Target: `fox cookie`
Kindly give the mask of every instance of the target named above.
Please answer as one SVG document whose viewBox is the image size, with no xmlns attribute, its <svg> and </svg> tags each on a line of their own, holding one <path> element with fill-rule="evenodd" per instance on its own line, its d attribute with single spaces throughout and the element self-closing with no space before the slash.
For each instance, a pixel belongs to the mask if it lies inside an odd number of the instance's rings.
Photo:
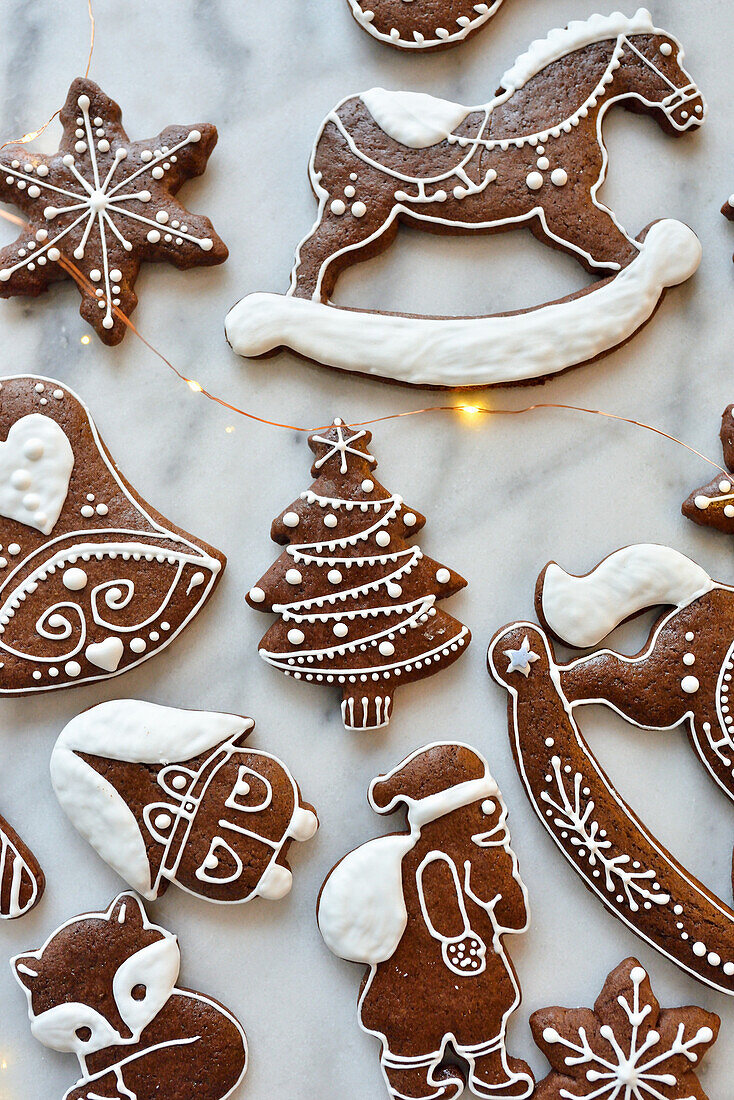
<svg viewBox="0 0 734 1100">
<path fill-rule="evenodd" d="M 473 3 L 469 0 L 407 0 L 348 0 L 350 9 L 358 24 L 379 41 L 406 50 L 429 52 L 454 46 L 468 39 L 485 25 L 500 7 L 503 0 L 490 0 L 486 3 Z"/>
<path fill-rule="evenodd" d="M 246 902 L 256 896 L 277 900 L 289 892 L 293 879 L 286 859 L 291 842 L 311 839 L 319 825 L 312 807 L 301 801 L 299 787 L 284 764 L 272 755 L 245 745 L 255 723 L 250 719 L 228 714 L 181 710 L 129 698 L 103 702 L 71 720 L 60 735 L 51 757 L 51 778 L 57 797 L 73 824 L 108 864 L 149 901 L 162 896 L 171 881 L 188 892 L 218 903 Z"/>
<path fill-rule="evenodd" d="M 722 472 L 708 484 L 694 491 L 683 504 L 682 511 L 687 518 L 702 526 L 712 527 L 726 534 L 734 534 L 734 479 L 727 478 Z M 734 475 L 734 405 L 729 405 L 723 413 L 720 434 L 724 462 L 728 470 Z M 731 215 L 734 219 L 734 208 Z"/>
<path fill-rule="evenodd" d="M 410 384 L 437 387 L 504 385 L 539 379 L 595 359 L 626 342 L 650 319 L 666 289 L 690 278 L 701 261 L 701 244 L 688 226 L 669 219 L 654 222 L 640 232 L 629 232 L 599 197 L 609 161 L 601 128 L 609 110 L 617 104 L 651 116 L 667 134 L 680 135 L 702 125 L 705 101 L 683 64 L 684 52 L 678 39 L 655 25 L 644 7 L 634 15 L 593 15 L 534 42 L 503 75 L 498 93 L 486 103 L 471 107 L 418 92 L 373 89 L 341 101 L 322 122 L 310 160 L 310 180 L 319 205 L 315 225 L 298 246 L 288 294 L 256 293 L 243 298 L 227 315 L 227 339 L 238 354 L 256 358 L 285 347 L 327 366 Z M 438 234 L 497 233 L 524 227 L 549 246 L 566 251 L 601 281 L 570 296 L 509 314 L 456 317 L 399 314 L 337 307 L 332 301 L 338 277 L 347 267 L 385 251 L 395 239 L 400 222 Z M 429 2 L 395 0 L 407 18 Z"/>
<path fill-rule="evenodd" d="M 489 648 L 489 671 L 509 693 L 509 731 L 517 766 L 534 810 L 572 866 L 605 905 L 641 937 L 682 968 L 725 994 L 734 995 L 734 911 L 705 887 L 663 847 L 620 796 L 594 756 L 577 723 L 577 711 L 586 704 L 607 705 L 639 728 L 661 730 L 683 726 L 704 766 L 729 797 L 734 798 L 734 720 L 729 710 L 734 657 L 734 588 L 712 580 L 701 567 L 669 547 L 645 544 L 617 550 L 585 576 L 570 575 L 553 562 L 542 571 L 535 596 L 540 622 L 566 644 L 585 649 L 597 646 L 618 624 L 650 607 L 666 607 L 641 652 L 631 657 L 601 647 L 562 666 L 544 629 L 530 623 L 514 623 L 498 632 Z"/>
<path fill-rule="evenodd" d="M 45 889 L 45 876 L 36 858 L 4 818 L 0 815 L 0 919 L 14 920 L 31 911 L 40 901 Z"/>
<path fill-rule="evenodd" d="M 437 601 L 456 593 L 467 584 L 459 574 L 424 555 L 419 547 L 408 542 L 425 524 L 425 517 L 407 506 L 400 495 L 389 493 L 373 476 L 377 462 L 369 450 L 371 432 L 348 428 L 338 417 L 330 429 L 309 436 L 309 445 L 316 456 L 312 469 L 315 482 L 272 523 L 271 538 L 287 548 L 247 596 L 249 605 L 259 610 L 277 613 L 282 619 L 270 628 L 259 644 L 260 657 L 287 675 L 311 683 L 333 685 L 342 692 L 342 718 L 346 729 L 372 730 L 389 724 L 396 687 L 427 677 L 453 663 L 470 643 L 470 630 L 435 605 Z"/>
<path fill-rule="evenodd" d="M 534 1083 L 529 1066 L 507 1054 L 505 1043 L 508 1020 L 521 1001 L 520 988 L 502 938 L 528 929 L 527 895 L 510 842 L 503 799 L 483 757 L 466 744 L 434 743 L 412 753 L 388 773 L 375 778 L 369 789 L 370 806 L 381 815 L 407 810 L 408 830 L 373 839 L 345 856 L 328 875 L 318 900 L 318 926 L 327 945 L 337 956 L 369 966 L 358 1001 L 361 1028 L 381 1040 L 381 1065 L 388 1092 L 395 1099 L 448 1100 L 460 1096 L 466 1085 L 475 1096 L 503 1100 L 521 1100 L 532 1095 Z M 467 1068 L 445 1062 L 458 1055 Z"/>
<path fill-rule="evenodd" d="M 534 1012 L 529 1021 L 535 1041 L 552 1066 L 552 1072 L 537 1086 L 535 1100 L 592 1100 L 665 1100 L 669 1097 L 685 1097 L 689 1100 L 708 1100 L 697 1077 L 700 1063 L 719 1035 L 720 1017 L 694 1006 L 662 1010 L 653 992 L 647 972 L 635 958 L 628 958 L 608 975 L 593 1010 L 553 1007 Z"/>
<path fill-rule="evenodd" d="M 77 1054 L 81 1077 L 65 1094 L 64 1100 L 190 1100 L 194 1083 L 197 1100 L 224 1100 L 233 1094 L 247 1070 L 247 1044 L 244 1030 L 228 1010 L 206 995 L 177 987 L 181 956 L 176 936 L 150 922 L 136 895 L 124 892 L 106 910 L 73 918 L 57 929 L 40 949 L 15 956 L 10 965 L 26 995 L 32 1035 L 50 1049 Z"/>
<path fill-rule="evenodd" d="M 134 491 L 112 461 L 86 406 L 66 385 L 34 375 L 0 378 L 0 696 L 42 692 L 107 678 L 135 667 L 169 644 L 201 609 L 218 583 L 226 561 L 223 554 L 169 523 Z"/>
<path fill-rule="evenodd" d="M 82 297 L 81 314 L 107 345 L 121 342 L 127 330 L 120 314 L 129 315 L 138 303 L 134 285 L 142 262 L 166 261 L 180 268 L 222 263 L 229 253 L 207 218 L 189 212 L 174 196 L 186 181 L 203 173 L 217 140 L 217 128 L 206 123 L 195 127 L 171 126 L 151 140 L 131 142 L 123 128 L 120 107 L 88 78 L 74 80 L 60 114 L 64 134 L 57 154 L 31 153 L 26 145 L 6 144 L 0 151 L 0 200 L 20 208 L 28 222 L 15 242 L 0 251 L 0 297 L 37 296 L 54 282 L 73 277 Z"/>
</svg>

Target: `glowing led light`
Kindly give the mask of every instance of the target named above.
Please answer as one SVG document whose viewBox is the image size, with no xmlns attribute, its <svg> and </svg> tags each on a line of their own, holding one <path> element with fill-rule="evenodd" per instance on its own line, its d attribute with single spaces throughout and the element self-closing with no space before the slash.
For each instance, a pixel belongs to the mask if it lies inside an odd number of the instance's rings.
<svg viewBox="0 0 734 1100">
<path fill-rule="evenodd" d="M 91 342 L 91 339 L 89 335 L 83 335 L 80 340 L 81 344 L 86 346 L 87 345 Z"/>
<path fill-rule="evenodd" d="M 225 429 L 226 433 L 230 434 L 234 432 L 235 431 L 235 427 L 231 425 L 225 427 Z"/>
<path fill-rule="evenodd" d="M 470 405 L 459 406 L 461 410 L 468 415 L 474 415 L 478 414 L 481 410 L 478 406 Z"/>
<path fill-rule="evenodd" d="M 199 383 L 192 379 L 187 379 L 186 382 L 189 388 L 194 392 L 202 392 L 203 388 Z"/>
</svg>

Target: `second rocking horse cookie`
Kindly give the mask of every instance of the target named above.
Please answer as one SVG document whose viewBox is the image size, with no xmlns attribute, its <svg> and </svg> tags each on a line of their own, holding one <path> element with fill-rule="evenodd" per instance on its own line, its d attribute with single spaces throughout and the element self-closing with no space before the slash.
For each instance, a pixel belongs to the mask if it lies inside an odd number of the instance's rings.
<svg viewBox="0 0 734 1100">
<path fill-rule="evenodd" d="M 652 116 L 665 132 L 675 136 L 699 127 L 706 111 L 702 95 L 683 65 L 684 51 L 675 37 L 655 27 L 649 12 L 642 8 L 633 16 L 592 16 L 535 42 L 503 76 L 499 93 L 487 103 L 471 107 L 413 92 L 391 92 L 378 87 L 340 102 L 322 123 L 310 162 L 311 184 L 320 205 L 315 225 L 299 245 L 287 295 L 256 293 L 243 298 L 226 317 L 227 338 L 236 352 L 253 358 L 284 347 L 324 365 L 417 385 L 443 387 L 510 384 L 549 376 L 599 357 L 630 339 L 652 316 L 666 288 L 688 279 L 700 264 L 701 246 L 693 231 L 677 220 L 656 221 L 634 236 L 598 198 L 608 165 L 601 124 L 615 103 Z M 330 301 L 340 272 L 356 262 L 381 254 L 395 239 L 399 223 L 449 235 L 474 232 L 494 233 L 525 226 L 540 240 L 573 256 L 601 282 L 565 298 L 515 313 L 475 317 L 428 317 L 340 308 Z"/>
<path fill-rule="evenodd" d="M 380 42 L 409 51 L 428 52 L 452 47 L 470 38 L 488 22 L 501 6 L 503 0 L 489 0 L 485 3 L 474 3 L 470 0 L 387 0 L 348 0 L 349 7 L 358 24 Z"/>
</svg>

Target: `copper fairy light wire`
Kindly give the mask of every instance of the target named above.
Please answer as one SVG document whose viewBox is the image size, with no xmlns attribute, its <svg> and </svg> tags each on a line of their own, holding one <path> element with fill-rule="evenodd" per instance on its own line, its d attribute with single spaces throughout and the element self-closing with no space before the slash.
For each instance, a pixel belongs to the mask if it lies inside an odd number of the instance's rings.
<svg viewBox="0 0 734 1100">
<path fill-rule="evenodd" d="M 516 409 L 503 409 L 472 404 L 438 405 L 390 414 L 367 420 L 352 422 L 353 426 L 363 427 L 389 421 L 433 413 L 462 413 L 468 416 L 520 416 L 543 410 L 559 410 L 597 416 L 627 424 L 653 433 L 682 447 L 727 476 L 727 471 L 695 448 L 668 432 L 640 420 L 605 411 L 562 403 L 542 402 Z M 194 379 L 187 376 L 142 334 L 135 324 L 114 304 L 111 310 L 169 370 L 193 392 L 235 414 L 270 427 L 302 433 L 328 429 L 329 425 L 306 427 L 271 420 L 248 411 L 211 392 Z M 62 255 L 58 263 L 86 294 L 94 295 L 94 288 L 75 264 Z M 26 144 L 40 136 L 60 113 L 60 108 L 37 130 L 27 133 L 23 137 L 0 144 L 0 150 L 11 144 Z M 95 45 L 95 19 L 91 0 L 86 0 L 90 27 L 90 42 L 85 77 L 89 76 Z M 0 217 L 19 226 L 27 228 L 27 223 L 16 215 L 0 210 Z M 89 336 L 84 336 L 81 343 L 89 344 Z"/>
</svg>

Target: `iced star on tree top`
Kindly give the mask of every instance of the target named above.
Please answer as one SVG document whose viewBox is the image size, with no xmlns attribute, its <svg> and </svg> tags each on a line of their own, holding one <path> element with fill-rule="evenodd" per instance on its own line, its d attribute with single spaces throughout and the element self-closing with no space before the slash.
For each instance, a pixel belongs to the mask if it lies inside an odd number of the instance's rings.
<svg viewBox="0 0 734 1100">
<path fill-rule="evenodd" d="M 509 659 L 508 673 L 518 671 L 527 678 L 531 670 L 531 664 L 539 660 L 539 656 L 532 651 L 530 646 L 527 634 L 518 650 L 507 650 L 504 655 Z"/>
<path fill-rule="evenodd" d="M 363 462 L 376 466 L 376 460 L 366 449 L 371 439 L 371 434 L 365 430 L 354 431 L 343 423 L 343 419 L 336 417 L 328 436 L 313 434 L 308 441 L 317 455 L 321 445 L 325 448 L 324 453 L 317 458 L 313 465 L 313 471 L 315 475 L 335 456 L 339 456 L 340 472 L 343 476 L 349 470 L 348 455 L 356 456 Z M 358 448 L 353 445 L 362 440 L 362 446 Z"/>
<path fill-rule="evenodd" d="M 537 1100 L 707 1100 L 697 1076 L 699 1064 L 719 1034 L 719 1017 L 694 1006 L 662 1010 L 653 993 L 647 973 L 635 958 L 626 960 L 609 975 L 592 1011 L 588 1009 L 547 1008 L 534 1013 L 530 1021 L 535 1041 L 551 1064 L 552 1072 L 537 1087 Z"/>
<path fill-rule="evenodd" d="M 128 316 L 138 303 L 133 287 L 142 262 L 166 260 L 180 268 L 221 263 L 229 254 L 207 218 L 190 213 L 173 197 L 185 181 L 202 173 L 218 138 L 215 126 L 204 124 L 194 127 L 171 126 L 154 139 L 131 143 L 123 127 L 120 107 L 88 78 L 74 80 L 60 114 L 64 134 L 57 154 L 30 153 L 25 145 L 9 145 L 0 151 L 0 200 L 20 207 L 28 223 L 16 241 L 0 251 L 0 296 L 38 295 L 54 281 L 73 276 L 70 266 L 81 276 L 81 313 L 108 345 L 121 341 L 127 329 L 116 310 Z"/>
</svg>

